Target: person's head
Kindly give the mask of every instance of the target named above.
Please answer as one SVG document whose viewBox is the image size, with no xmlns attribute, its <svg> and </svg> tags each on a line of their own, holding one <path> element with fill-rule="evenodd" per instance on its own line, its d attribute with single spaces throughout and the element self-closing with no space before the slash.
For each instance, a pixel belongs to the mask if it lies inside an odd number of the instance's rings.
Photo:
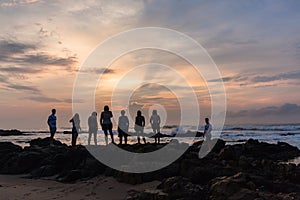
<svg viewBox="0 0 300 200">
<path fill-rule="evenodd" d="M 121 110 L 121 115 L 124 116 L 125 114 L 125 110 Z"/>
<path fill-rule="evenodd" d="M 104 111 L 109 111 L 109 106 L 107 105 L 104 106 Z"/>
<path fill-rule="evenodd" d="M 153 110 L 152 113 L 153 115 L 157 115 L 157 110 Z"/>
<path fill-rule="evenodd" d="M 97 112 L 92 112 L 92 116 L 97 116 Z"/>
<path fill-rule="evenodd" d="M 142 114 L 142 113 L 139 109 L 137 112 L 137 116 L 141 116 Z"/>
<path fill-rule="evenodd" d="M 56 109 L 52 109 L 52 114 L 55 115 L 56 113 Z"/>
<path fill-rule="evenodd" d="M 205 118 L 206 125 L 207 124 L 209 124 L 209 118 Z"/>
</svg>

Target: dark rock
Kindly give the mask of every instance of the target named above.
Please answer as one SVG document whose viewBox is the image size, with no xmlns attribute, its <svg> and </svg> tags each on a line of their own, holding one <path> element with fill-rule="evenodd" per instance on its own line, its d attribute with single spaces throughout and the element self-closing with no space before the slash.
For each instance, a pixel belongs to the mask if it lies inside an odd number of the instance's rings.
<svg viewBox="0 0 300 200">
<path fill-rule="evenodd" d="M 249 177 L 247 174 L 239 173 L 235 175 L 230 177 L 226 177 L 216 178 L 213 182 L 210 188 L 210 198 L 213 199 L 217 200 L 234 199 L 254 199 L 259 197 L 258 193 L 255 190 L 256 187 L 254 183 L 251 182 Z"/>
<path fill-rule="evenodd" d="M 221 150 L 225 148 L 226 142 L 222 140 L 218 139 L 215 144 L 212 150 L 212 152 L 217 153 L 219 153 Z"/>
<path fill-rule="evenodd" d="M 39 138 L 32 140 L 28 143 L 30 143 L 30 146 L 39 146 L 41 147 L 50 146 L 51 142 L 51 138 L 49 137 L 45 138 Z M 57 140 L 53 140 L 53 145 L 62 146 L 66 146 L 66 145 L 61 143 L 61 142 Z"/>
<path fill-rule="evenodd" d="M 219 156 L 221 160 L 236 160 L 238 159 L 236 153 L 235 149 L 233 147 L 229 146 L 228 146 L 224 148 L 220 151 Z"/>
<path fill-rule="evenodd" d="M 173 163 L 159 170 L 148 173 L 137 174 L 121 172 L 117 171 L 106 166 L 94 158 L 84 146 L 71 147 L 54 140 L 54 145 L 50 145 L 50 138 L 40 139 L 30 141 L 30 146 L 22 148 L 11 143 L 0 143 L 0 173 L 9 174 L 18 174 L 29 173 L 32 178 L 48 177 L 52 177 L 56 180 L 64 182 L 72 182 L 97 176 L 101 174 L 114 177 L 119 181 L 134 184 L 138 184 L 155 180 L 163 181 L 158 190 L 137 192 L 135 195 L 131 195 L 131 199 L 207 199 L 211 196 L 211 199 L 288 199 L 300 197 L 300 165 L 290 164 L 286 164 L 281 161 L 297 157 L 300 153 L 298 149 L 285 143 L 271 144 L 250 140 L 243 144 L 239 144 L 230 146 L 226 146 L 224 141 L 218 140 L 211 153 L 199 160 L 199 152 L 202 142 L 199 142 L 189 147 L 188 144 L 180 143 L 176 140 L 172 140 L 168 145 L 170 149 L 168 153 L 172 154 L 180 148 L 187 149 L 185 153 Z M 148 144 L 120 145 L 120 147 L 127 151 L 144 153 L 151 152 L 164 147 L 167 144 Z M 101 146 L 89 147 L 90 151 L 100 151 L 109 158 L 112 154 L 113 144 L 106 146 Z M 137 167 L 142 167 L 150 164 L 157 165 L 152 161 L 148 163 L 136 161 L 135 163 Z M 156 162 L 164 162 L 164 158 L 160 156 Z"/>
<path fill-rule="evenodd" d="M 168 195 L 158 190 L 149 190 L 141 191 L 131 190 L 127 192 L 127 196 L 126 200 L 169 200 Z"/>
<path fill-rule="evenodd" d="M 80 179 L 81 177 L 81 171 L 79 170 L 71 170 L 71 171 L 66 174 L 66 175 L 62 177 L 58 177 L 58 181 L 63 182 L 71 183 L 76 181 Z"/>
<path fill-rule="evenodd" d="M 47 166 L 43 166 L 37 169 L 32 171 L 30 174 L 32 178 L 51 177 L 49 176 L 52 176 L 57 175 L 59 172 L 58 168 L 55 167 L 51 165 L 45 165 Z"/>
<path fill-rule="evenodd" d="M 195 199 L 205 199 L 204 189 L 199 185 L 198 185 L 191 183 L 189 179 L 182 177 L 172 177 L 167 179 L 166 179 L 159 185 L 158 185 L 157 189 L 160 189 L 164 192 L 168 194 L 168 198 L 171 199 L 181 199 L 179 198 L 192 200 Z"/>
<path fill-rule="evenodd" d="M 20 131 L 15 129 L 11 130 L 4 130 L 0 129 L 0 136 L 12 136 L 16 135 L 15 136 L 22 135 L 24 134 Z"/>
<path fill-rule="evenodd" d="M 115 175 L 116 179 L 121 182 L 123 182 L 134 185 L 143 183 L 143 179 L 142 176 L 144 175 L 140 174 L 136 174 L 120 172 L 116 172 Z"/>
<path fill-rule="evenodd" d="M 22 148 L 21 147 L 10 142 L 0 142 L 0 155 L 1 157 L 6 154 L 8 154 L 14 152 L 21 152 L 22 150 Z"/>
</svg>

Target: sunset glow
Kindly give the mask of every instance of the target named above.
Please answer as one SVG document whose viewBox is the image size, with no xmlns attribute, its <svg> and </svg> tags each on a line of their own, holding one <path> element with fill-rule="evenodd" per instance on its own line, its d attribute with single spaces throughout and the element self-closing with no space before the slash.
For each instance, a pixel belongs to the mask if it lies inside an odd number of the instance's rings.
<svg viewBox="0 0 300 200">
<path fill-rule="evenodd" d="M 202 45 L 218 67 L 226 90 L 227 108 L 226 124 L 243 124 L 298 123 L 300 118 L 300 73 L 299 68 L 300 60 L 299 11 L 300 1 L 228 1 L 217 4 L 210 1 L 160 1 L 156 0 L 134 1 L 100 1 L 94 0 L 80 1 L 2 0 L 0 4 L 0 90 L 1 94 L 0 105 L 0 128 L 37 129 L 47 129 L 46 119 L 52 108 L 57 108 L 58 127 L 67 127 L 72 114 L 72 103 L 73 85 L 81 67 L 99 44 L 114 35 L 134 28 L 151 27 L 162 27 L 178 31 L 189 36 Z M 102 110 L 104 105 L 110 105 L 115 112 L 131 107 L 148 111 L 154 104 L 161 104 L 168 114 L 166 125 L 179 124 L 180 108 L 176 94 L 163 85 L 167 83 L 177 89 L 182 98 L 188 97 L 191 93 L 177 74 L 183 77 L 194 91 L 197 97 L 201 114 L 199 122 L 211 114 L 211 95 L 208 90 L 207 84 L 217 84 L 221 79 L 204 80 L 187 60 L 167 51 L 148 49 L 143 49 L 122 55 L 109 66 L 103 74 L 101 66 L 97 65 L 97 60 L 89 61 L 89 69 L 85 73 L 96 79 L 101 78 L 95 92 L 95 106 L 98 113 Z M 191 55 L 197 57 L 192 49 L 182 49 L 180 41 L 172 44 L 171 39 L 165 43 Z M 142 85 L 133 91 L 129 89 L 139 80 L 148 80 Z M 130 104 L 121 104 L 119 100 L 131 93 Z M 196 105 L 185 102 L 185 110 L 194 110 Z M 115 45 L 126 46 L 126 41 Z M 117 99 L 111 99 L 114 91 Z M 99 55 L 98 59 L 106 59 Z M 80 103 L 83 99 L 76 99 Z M 238 11 L 240 17 L 236 17 Z"/>
</svg>

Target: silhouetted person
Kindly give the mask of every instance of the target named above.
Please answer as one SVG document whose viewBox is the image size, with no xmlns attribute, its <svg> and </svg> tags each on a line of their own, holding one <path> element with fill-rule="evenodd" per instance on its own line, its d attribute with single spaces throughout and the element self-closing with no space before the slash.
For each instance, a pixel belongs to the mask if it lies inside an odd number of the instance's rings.
<svg viewBox="0 0 300 200">
<path fill-rule="evenodd" d="M 153 110 L 152 113 L 152 115 L 150 119 L 150 123 L 153 130 L 155 141 L 155 143 L 160 143 L 160 121 L 161 123 L 160 117 L 157 113 L 157 110 Z"/>
<path fill-rule="evenodd" d="M 55 135 L 57 129 L 56 127 L 56 123 L 57 119 L 55 115 L 56 113 L 56 109 L 52 109 L 52 113 L 53 114 L 49 115 L 47 122 L 48 125 L 50 130 L 50 140 L 51 138 L 50 144 L 53 144 L 54 135 Z"/>
<path fill-rule="evenodd" d="M 145 119 L 140 110 L 138 110 L 137 113 L 137 115 L 135 119 L 135 126 L 134 128 L 137 134 L 137 138 L 139 145 L 140 143 L 140 135 L 142 135 L 144 143 L 146 144 L 146 140 L 143 134 L 144 133 Z"/>
<path fill-rule="evenodd" d="M 111 111 L 109 111 L 109 107 L 106 105 L 105 107 L 104 105 L 104 110 L 101 114 L 100 119 L 100 124 L 102 128 L 103 132 L 104 130 L 106 144 L 108 144 L 108 130 L 109 132 L 111 137 L 112 143 L 114 143 L 114 139 L 112 131 L 112 127 L 113 127 L 111 119 L 113 116 Z"/>
<path fill-rule="evenodd" d="M 94 136 L 94 144 L 97 145 L 97 133 L 98 129 L 97 116 L 97 112 L 93 112 L 89 118 L 88 118 L 89 134 L 88 141 L 88 145 L 90 145 L 90 143 L 92 135 Z"/>
<path fill-rule="evenodd" d="M 212 126 L 209 121 L 209 118 L 205 118 L 205 123 L 206 123 L 204 127 L 204 136 L 206 141 L 210 141 L 211 140 L 211 136 Z"/>
<path fill-rule="evenodd" d="M 118 120 L 118 135 L 120 143 L 121 145 L 122 143 L 122 139 L 124 136 L 124 141 L 126 145 L 127 143 L 128 132 L 129 126 L 129 121 L 127 116 L 125 116 L 125 112 L 123 109 L 121 112 L 121 115 Z"/>
<path fill-rule="evenodd" d="M 79 115 L 77 112 L 69 122 L 73 123 L 72 124 L 72 141 L 71 143 L 73 147 L 76 146 L 76 142 L 78 135 L 78 133 L 81 129 L 80 124 L 80 120 Z"/>
</svg>

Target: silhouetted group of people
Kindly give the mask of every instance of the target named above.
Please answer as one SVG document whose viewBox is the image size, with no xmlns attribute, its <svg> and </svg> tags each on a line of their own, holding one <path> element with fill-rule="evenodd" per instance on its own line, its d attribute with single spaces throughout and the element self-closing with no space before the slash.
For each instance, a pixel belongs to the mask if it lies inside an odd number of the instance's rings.
<svg viewBox="0 0 300 200">
<path fill-rule="evenodd" d="M 113 124 L 111 119 L 113 116 L 112 112 L 109 110 L 109 106 L 106 105 L 101 113 L 100 118 L 100 124 L 105 136 L 105 141 L 108 145 L 108 132 L 110 135 L 112 143 L 115 143 L 113 134 L 112 130 Z M 119 143 L 122 144 L 124 138 L 124 143 L 127 144 L 127 139 L 129 135 L 129 122 L 128 118 L 125 114 L 125 110 L 121 110 L 121 115 L 118 120 L 118 131 Z M 138 110 L 137 115 L 135 119 L 134 129 L 137 136 L 137 140 L 140 145 L 141 141 L 140 137 L 142 136 L 142 140 L 146 145 L 146 139 L 144 135 L 145 119 L 140 110 Z M 97 146 L 97 133 L 98 129 L 97 116 L 97 112 L 92 112 L 91 116 L 88 119 L 88 124 L 89 128 L 88 130 L 89 134 L 88 139 L 88 145 L 90 145 L 92 136 L 94 137 L 94 142 Z M 160 124 L 161 122 L 160 117 L 157 112 L 157 110 L 153 110 L 152 115 L 150 119 L 150 123 L 154 133 L 155 143 L 160 143 Z M 72 146 L 76 146 L 77 136 L 78 138 L 78 132 L 81 131 L 79 114 L 76 113 L 69 122 L 72 123 L 72 143 L 71 141 Z M 52 114 L 48 118 L 47 122 L 50 130 L 50 134 L 51 144 L 53 143 L 53 139 L 56 132 L 56 121 L 57 119 L 55 115 L 57 110 L 52 109 Z"/>
</svg>

